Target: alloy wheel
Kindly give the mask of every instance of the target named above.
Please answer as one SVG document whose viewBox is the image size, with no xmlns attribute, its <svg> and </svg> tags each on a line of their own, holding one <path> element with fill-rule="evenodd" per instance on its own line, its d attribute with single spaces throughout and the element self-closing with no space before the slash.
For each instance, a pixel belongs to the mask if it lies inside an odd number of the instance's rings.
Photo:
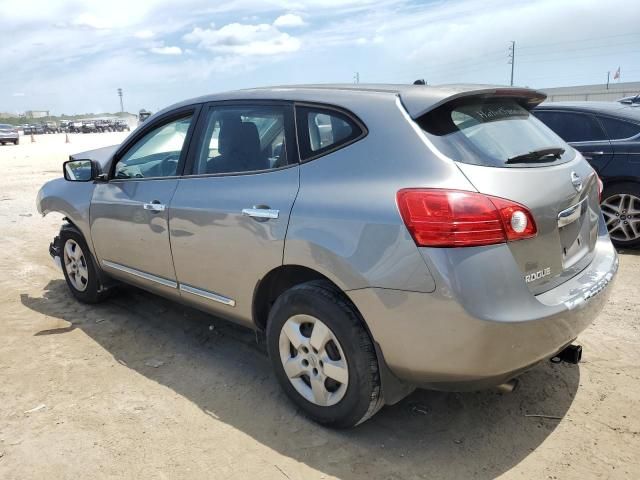
<svg viewBox="0 0 640 480">
<path fill-rule="evenodd" d="M 279 348 L 280 358 L 286 374 L 296 391 L 311 403 L 321 406 L 331 406 L 337 404 L 344 396 L 347 390 L 349 378 L 348 365 L 342 348 L 334 333 L 318 318 L 304 314 L 291 316 L 284 324 L 279 335 Z"/>
<path fill-rule="evenodd" d="M 630 194 L 615 194 L 602 201 L 601 208 L 605 218 L 610 237 L 615 240 L 625 242 L 633 241 L 640 238 L 640 198 Z"/>
<path fill-rule="evenodd" d="M 86 259 L 80 246 L 74 239 L 68 239 L 65 243 L 63 254 L 65 269 L 70 282 L 75 289 L 82 292 L 87 288 L 89 275 Z"/>
</svg>

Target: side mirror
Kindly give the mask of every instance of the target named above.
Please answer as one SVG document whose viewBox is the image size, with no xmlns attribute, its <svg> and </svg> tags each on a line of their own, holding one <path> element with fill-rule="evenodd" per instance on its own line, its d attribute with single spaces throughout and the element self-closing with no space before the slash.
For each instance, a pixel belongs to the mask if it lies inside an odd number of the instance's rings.
<svg viewBox="0 0 640 480">
<path fill-rule="evenodd" d="M 92 160 L 70 160 L 63 163 L 63 172 L 65 180 L 77 182 L 88 182 L 94 180 L 97 175 L 97 171 Z"/>
</svg>

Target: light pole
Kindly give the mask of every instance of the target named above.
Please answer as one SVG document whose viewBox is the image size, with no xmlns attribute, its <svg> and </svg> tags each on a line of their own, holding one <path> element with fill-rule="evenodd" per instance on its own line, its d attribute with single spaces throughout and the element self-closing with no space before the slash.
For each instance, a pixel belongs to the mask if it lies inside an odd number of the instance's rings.
<svg viewBox="0 0 640 480">
<path fill-rule="evenodd" d="M 515 41 L 510 41 L 511 44 L 509 48 L 509 53 L 508 57 L 509 59 L 508 63 L 511 64 L 511 69 L 510 86 L 513 86 L 514 75 L 515 53 Z"/>
<path fill-rule="evenodd" d="M 122 88 L 118 88 L 117 91 L 118 95 L 120 100 L 121 112 L 124 112 L 123 103 L 123 92 Z"/>
</svg>

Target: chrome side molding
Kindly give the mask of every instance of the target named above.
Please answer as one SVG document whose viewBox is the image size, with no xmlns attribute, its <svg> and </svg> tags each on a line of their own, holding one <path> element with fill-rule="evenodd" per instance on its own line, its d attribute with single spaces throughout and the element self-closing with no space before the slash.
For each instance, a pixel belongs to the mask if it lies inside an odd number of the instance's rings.
<svg viewBox="0 0 640 480">
<path fill-rule="evenodd" d="M 228 306 L 235 307 L 236 303 L 235 300 L 223 296 L 216 293 L 204 290 L 184 284 L 179 284 L 176 282 L 141 271 L 114 262 L 103 260 L 102 265 L 109 268 L 127 273 L 134 276 L 172 288 L 175 288 L 183 292 L 198 296 L 221 303 Z"/>
<path fill-rule="evenodd" d="M 232 299 L 223 296 L 215 293 L 189 286 L 190 285 L 180 284 L 179 286 L 179 290 L 190 294 L 198 296 L 221 303 L 225 305 L 235 307 L 236 302 Z"/>
<path fill-rule="evenodd" d="M 111 261 L 103 260 L 102 265 L 106 267 L 127 273 L 131 275 L 135 276 L 172 288 L 176 288 L 179 286 L 176 282 L 169 280 L 144 272 L 119 264 Z"/>
</svg>

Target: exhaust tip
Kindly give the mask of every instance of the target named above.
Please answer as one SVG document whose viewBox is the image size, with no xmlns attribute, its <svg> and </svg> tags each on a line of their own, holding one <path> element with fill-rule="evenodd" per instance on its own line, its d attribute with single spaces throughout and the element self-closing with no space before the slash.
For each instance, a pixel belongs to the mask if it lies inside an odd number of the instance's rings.
<svg viewBox="0 0 640 480">
<path fill-rule="evenodd" d="M 520 383 L 518 379 L 512 379 L 502 384 L 496 386 L 495 389 L 498 393 L 504 394 L 511 393 L 515 391 L 516 391 L 519 386 Z"/>
</svg>

